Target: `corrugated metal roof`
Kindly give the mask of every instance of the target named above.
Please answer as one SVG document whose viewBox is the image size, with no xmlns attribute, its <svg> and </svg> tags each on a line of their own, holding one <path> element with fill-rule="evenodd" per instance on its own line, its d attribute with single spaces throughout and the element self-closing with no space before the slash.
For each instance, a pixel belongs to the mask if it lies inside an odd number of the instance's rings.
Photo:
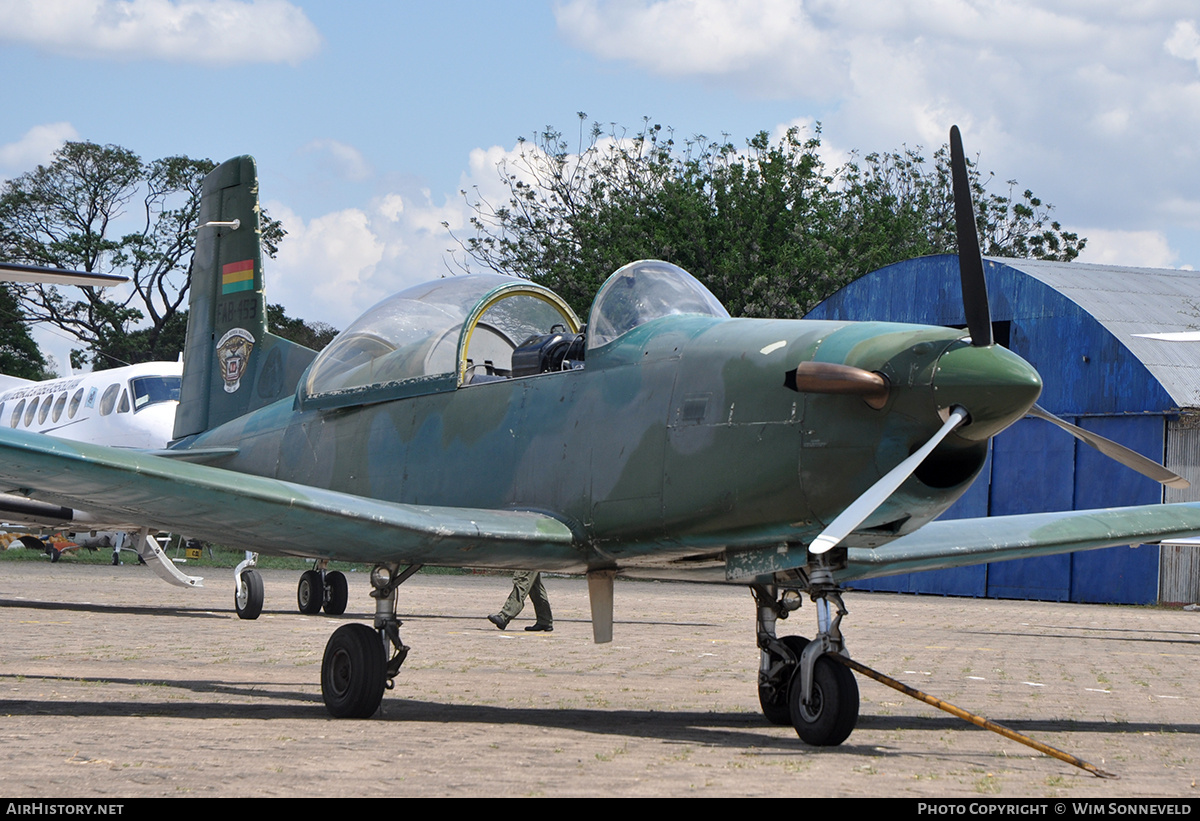
<svg viewBox="0 0 1200 821">
<path fill-rule="evenodd" d="M 1200 330 L 1200 271 L 1124 267 L 1077 263 L 1061 263 L 1019 259 L 993 259 L 998 263 L 1006 265 L 1042 282 L 1080 306 L 1138 358 L 1160 383 L 1179 407 L 1200 408 L 1200 343 L 1160 341 L 1137 338 L 1134 334 Z"/>
</svg>

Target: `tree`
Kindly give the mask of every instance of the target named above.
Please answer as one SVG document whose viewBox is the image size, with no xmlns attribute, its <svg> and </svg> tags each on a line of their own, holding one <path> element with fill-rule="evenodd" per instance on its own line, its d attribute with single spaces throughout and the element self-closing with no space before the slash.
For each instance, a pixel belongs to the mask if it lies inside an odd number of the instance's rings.
<svg viewBox="0 0 1200 821">
<path fill-rule="evenodd" d="M 0 283 L 0 375 L 14 376 L 36 381 L 55 377 L 36 343 L 30 335 L 16 297 L 6 284 Z"/>
<path fill-rule="evenodd" d="M 311 323 L 301 319 L 289 317 L 281 304 L 268 304 L 266 309 L 269 330 L 274 334 L 319 352 L 329 344 L 338 333 L 338 329 L 328 323 L 317 321 Z"/>
<path fill-rule="evenodd" d="M 118 272 L 130 276 L 132 288 L 124 297 L 112 297 L 103 289 L 81 288 L 70 292 L 82 296 L 71 299 L 55 286 L 35 285 L 20 289 L 22 307 L 29 321 L 51 323 L 79 339 L 86 347 L 72 352 L 72 365 L 78 367 L 88 360 L 95 370 L 143 361 L 176 359 L 186 330 L 186 300 L 203 177 L 215 166 L 210 160 L 175 156 L 144 163 L 133 151 L 114 145 L 101 146 L 90 142 L 67 142 L 56 152 L 52 162 L 4 183 L 0 190 L 0 253 L 9 261 L 87 271 Z M 265 251 L 272 257 L 285 233 L 281 225 L 262 214 Z M 126 213 L 135 201 L 137 213 Z M 134 229 L 115 237 L 116 230 Z"/>
<path fill-rule="evenodd" d="M 845 283 L 884 265 L 915 256 L 956 250 L 948 149 L 943 145 L 930 165 L 915 148 L 854 158 L 831 172 L 820 158 L 820 131 L 806 139 L 794 128 L 773 143 L 764 131 L 748 140 L 744 149 L 698 136 L 677 146 L 669 131 L 646 120 L 635 135 L 587 125 L 581 112 L 579 140 L 573 151 L 561 132 L 547 127 L 530 146 L 522 139 L 517 157 L 498 168 L 508 196 L 499 206 L 463 192 L 472 210 L 473 236 L 458 240 L 472 262 L 497 271 L 528 278 L 554 288 L 582 313 L 604 278 L 623 264 L 641 258 L 658 258 L 678 264 L 698 277 L 736 316 L 799 316 Z M 981 236 L 986 254 L 1071 260 L 1087 242 L 1048 219 L 1050 207 L 1027 191 L 1021 196 L 989 194 L 974 163 L 969 168 Z"/>
</svg>

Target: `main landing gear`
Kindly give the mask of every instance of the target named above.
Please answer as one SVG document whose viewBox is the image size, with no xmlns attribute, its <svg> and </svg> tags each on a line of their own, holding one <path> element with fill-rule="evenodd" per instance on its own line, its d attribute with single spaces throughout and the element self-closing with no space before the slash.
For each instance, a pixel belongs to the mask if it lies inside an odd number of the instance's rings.
<svg viewBox="0 0 1200 821">
<path fill-rule="evenodd" d="M 850 670 L 829 656 L 836 654 L 848 656 L 840 629 L 840 621 L 847 612 L 828 568 L 811 566 L 808 570 L 809 592 L 818 610 L 818 632 L 812 641 L 798 636 L 776 637 L 775 624 L 801 605 L 800 593 L 786 589 L 780 597 L 774 585 L 755 585 L 750 588 L 757 604 L 756 632 L 761 654 L 759 677 L 759 697 L 764 716 L 773 723 L 783 725 L 790 723 L 804 742 L 814 746 L 837 746 L 848 737 L 856 724 L 859 707 L 859 694 L 856 680 Z"/>
<path fill-rule="evenodd" d="M 399 636 L 400 620 L 397 615 L 397 588 L 421 568 L 415 564 L 401 572 L 398 565 L 378 565 L 371 571 L 372 597 L 376 599 L 374 629 L 361 624 L 346 624 L 334 632 L 327 644 L 323 659 L 321 681 L 323 699 L 331 715 L 338 718 L 368 718 L 379 708 L 385 689 L 391 689 L 410 648 L 404 645 Z M 388 659 L 389 644 L 394 651 Z"/>
<path fill-rule="evenodd" d="M 264 600 L 264 588 L 261 574 L 256 569 L 257 553 L 246 551 L 246 557 L 235 569 L 235 607 L 238 617 L 245 620 L 253 620 L 258 618 L 262 611 Z"/>
<path fill-rule="evenodd" d="M 304 572 L 300 578 L 297 591 L 298 608 L 301 613 L 311 615 L 318 613 L 323 609 L 327 615 L 341 615 L 345 612 L 348 602 L 348 583 L 344 574 L 338 571 L 327 571 L 327 562 L 323 560 L 317 562 L 313 569 Z"/>
</svg>

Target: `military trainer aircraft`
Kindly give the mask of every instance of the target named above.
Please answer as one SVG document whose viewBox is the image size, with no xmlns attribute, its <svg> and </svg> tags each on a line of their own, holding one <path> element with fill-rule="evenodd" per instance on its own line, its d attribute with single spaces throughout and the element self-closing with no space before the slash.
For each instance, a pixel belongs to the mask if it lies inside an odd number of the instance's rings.
<svg viewBox="0 0 1200 821">
<path fill-rule="evenodd" d="M 407 655 L 397 619 L 397 590 L 422 564 L 548 570 L 587 574 L 595 640 L 611 640 L 613 579 L 620 574 L 744 583 L 754 594 L 761 661 L 757 684 L 764 715 L 814 745 L 839 745 L 858 719 L 858 689 L 852 673 L 829 654 L 845 654 L 841 586 L 846 580 L 1200 534 L 1200 504 L 1184 504 L 934 522 L 966 489 L 985 463 L 989 438 L 1031 411 L 1042 385 L 1035 369 L 994 342 L 958 129 L 951 132 L 967 331 L 890 323 L 733 319 L 700 282 L 670 263 L 641 260 L 614 272 L 595 297 L 586 327 L 561 298 L 535 283 L 496 275 L 448 277 L 408 289 L 370 308 L 319 355 L 266 332 L 255 167 L 249 156 L 226 161 L 205 179 L 175 444 L 157 456 L 105 449 L 0 428 L 0 487 L 43 501 L 115 512 L 202 538 L 270 553 L 371 563 L 375 624 L 345 624 L 334 632 L 325 649 L 320 680 L 325 703 L 334 717 L 368 717 L 376 711 Z M 776 636 L 776 623 L 800 606 L 803 593 L 817 604 L 816 636 Z M 247 569 L 238 599 L 249 604 L 262 583 Z M 1183 481 L 1144 460 L 1134 466 L 1170 482 Z"/>
</svg>

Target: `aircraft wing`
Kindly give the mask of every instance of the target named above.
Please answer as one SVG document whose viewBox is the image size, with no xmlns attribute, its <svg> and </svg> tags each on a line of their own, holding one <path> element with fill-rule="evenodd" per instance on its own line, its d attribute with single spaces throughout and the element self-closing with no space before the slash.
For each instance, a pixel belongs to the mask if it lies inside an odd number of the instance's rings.
<svg viewBox="0 0 1200 821">
<path fill-rule="evenodd" d="M 128 277 L 121 275 L 71 271 L 62 269 L 7 263 L 0 263 L 0 281 L 76 285 L 80 286 L 105 287 L 128 282 Z"/>
<path fill-rule="evenodd" d="M 1200 502 L 1030 514 L 984 518 L 937 521 L 875 549 L 850 548 L 848 552 L 849 566 L 835 575 L 840 581 L 872 578 L 925 570 L 938 569 L 1124 545 L 1148 543 L 1200 534 Z"/>
<path fill-rule="evenodd" d="M 393 503 L 124 450 L 118 450 L 13 430 L 0 430 L 0 492 L 13 491 L 40 501 L 75 506 L 99 517 L 141 522 L 144 526 L 188 534 L 194 538 L 267 553 L 374 563 L 385 562 L 496 567 L 582 570 L 584 553 L 570 527 L 552 516 L 528 511 L 433 507 Z"/>
</svg>

